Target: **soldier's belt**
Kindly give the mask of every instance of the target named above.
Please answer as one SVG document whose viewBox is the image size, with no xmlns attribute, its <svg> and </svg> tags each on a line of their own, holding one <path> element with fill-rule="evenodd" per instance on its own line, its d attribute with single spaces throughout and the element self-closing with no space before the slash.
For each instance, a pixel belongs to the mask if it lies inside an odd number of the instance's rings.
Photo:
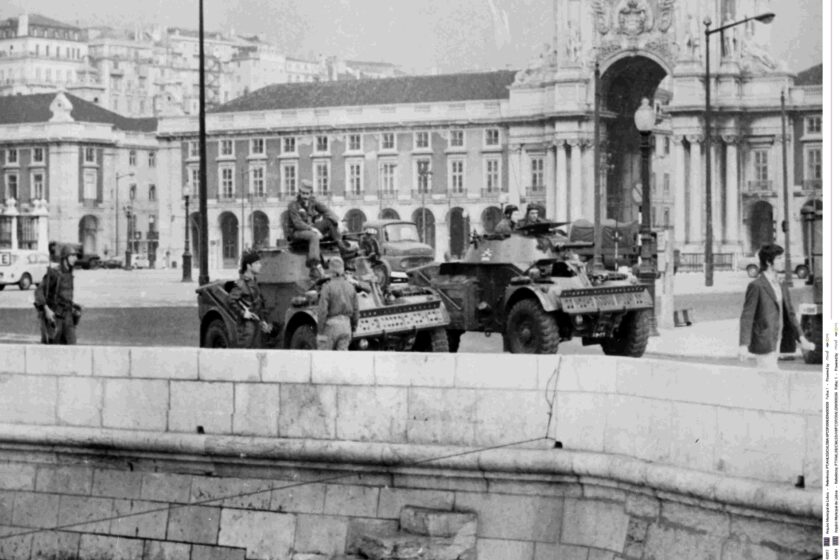
<svg viewBox="0 0 840 560">
<path fill-rule="evenodd" d="M 385 308 L 370 309 L 361 311 L 359 323 L 354 333 L 354 337 L 361 337 L 385 333 L 389 334 L 410 331 L 416 329 L 425 329 L 440 326 L 446 326 L 446 322 L 439 301 L 390 306 Z"/>
<path fill-rule="evenodd" d="M 623 286 L 589 289 L 564 290 L 560 295 L 560 300 L 563 311 L 570 313 L 587 313 L 620 311 L 628 309 L 640 309 L 652 307 L 651 298 L 645 286 L 636 285 L 634 286 Z"/>
</svg>

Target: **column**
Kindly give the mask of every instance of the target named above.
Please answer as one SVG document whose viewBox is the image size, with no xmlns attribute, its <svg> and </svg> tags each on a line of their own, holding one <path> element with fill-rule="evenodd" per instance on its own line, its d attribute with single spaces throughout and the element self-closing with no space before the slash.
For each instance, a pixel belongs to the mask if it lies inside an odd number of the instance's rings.
<svg viewBox="0 0 840 560">
<path fill-rule="evenodd" d="M 555 193 L 555 219 L 559 221 L 570 221 L 569 208 L 569 187 L 567 179 L 567 155 L 565 142 L 560 141 L 556 148 L 556 163 L 555 182 L 553 186 Z"/>
<path fill-rule="evenodd" d="M 578 139 L 570 141 L 571 147 L 571 183 L 568 190 L 569 194 L 569 219 L 573 221 L 579 219 L 587 217 L 583 214 L 582 197 L 582 174 L 581 143 Z"/>
<path fill-rule="evenodd" d="M 520 159 L 520 186 L 519 198 L 513 203 L 518 205 L 523 201 L 528 192 L 529 187 L 531 186 L 530 175 L 530 159 L 524 145 L 521 146 L 519 155 Z"/>
<path fill-rule="evenodd" d="M 676 136 L 672 140 L 674 159 L 674 169 L 673 173 L 674 179 L 674 209 L 673 213 L 674 235 L 675 246 L 679 248 L 685 243 L 686 239 L 687 220 L 686 213 L 685 154 L 685 150 L 682 136 Z"/>
<path fill-rule="evenodd" d="M 20 249 L 19 244 L 17 222 L 19 218 L 19 213 L 16 207 L 17 201 L 10 197 L 6 202 L 6 208 L 4 213 L 10 223 L 11 233 L 11 249 L 16 250 Z"/>
<path fill-rule="evenodd" d="M 545 164 L 545 175 L 544 180 L 545 198 L 546 216 L 549 220 L 556 221 L 558 220 L 555 210 L 556 205 L 555 200 L 556 196 L 555 183 L 555 178 L 557 163 L 557 148 L 555 144 L 551 143 L 546 151 Z"/>
<path fill-rule="evenodd" d="M 513 150 L 508 150 L 508 161 L 509 165 L 508 174 L 508 192 L 507 203 L 517 205 L 521 205 L 521 193 L 522 159 L 521 154 L 525 149 L 521 145 Z"/>
<path fill-rule="evenodd" d="M 716 252 L 723 239 L 722 220 L 723 211 L 721 176 L 722 167 L 721 163 L 722 159 L 722 142 L 717 138 L 713 138 L 711 143 L 712 163 L 711 161 L 712 184 L 712 224 L 713 238 Z"/>
<path fill-rule="evenodd" d="M 728 244 L 738 244 L 740 241 L 738 233 L 738 226 L 740 213 L 739 206 L 740 191 L 738 181 L 738 146 L 736 137 L 732 136 L 724 138 L 726 145 L 726 184 L 725 188 L 726 198 L 725 212 L 726 234 L 724 238 Z"/>
<path fill-rule="evenodd" d="M 590 221 L 594 221 L 595 217 L 594 198 L 594 173 L 601 171 L 596 169 L 594 155 L 594 144 L 587 141 L 584 145 L 582 172 L 581 188 L 582 192 L 582 217 Z M 603 207 L 603 197 L 602 199 L 602 209 Z"/>
<path fill-rule="evenodd" d="M 703 225 L 705 222 L 705 217 L 703 205 L 703 198 L 705 195 L 705 185 L 703 181 L 704 174 L 701 153 L 702 136 L 693 136 L 689 138 L 690 144 L 690 164 L 689 169 L 690 191 L 690 196 L 687 214 L 688 214 L 689 232 L 689 243 L 703 244 Z"/>
</svg>

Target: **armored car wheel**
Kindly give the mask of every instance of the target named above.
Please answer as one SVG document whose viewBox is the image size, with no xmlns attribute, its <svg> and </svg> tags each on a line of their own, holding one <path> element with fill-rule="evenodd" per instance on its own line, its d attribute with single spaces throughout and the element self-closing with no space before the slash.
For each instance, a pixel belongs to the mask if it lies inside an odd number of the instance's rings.
<svg viewBox="0 0 840 560">
<path fill-rule="evenodd" d="M 506 336 L 508 340 L 511 353 L 550 354 L 556 354 L 560 339 L 559 332 L 556 320 L 549 313 L 545 312 L 537 300 L 527 299 L 518 302 L 512 307 L 507 320 Z"/>
<path fill-rule="evenodd" d="M 815 350 L 808 351 L 803 353 L 803 358 L 805 363 L 810 364 L 818 364 L 822 363 L 822 355 L 818 346 Z"/>
<path fill-rule="evenodd" d="M 293 333 L 289 345 L 291 349 L 306 350 L 317 350 L 317 338 L 315 330 L 313 326 L 308 324 L 304 324 L 297 327 Z"/>
<path fill-rule="evenodd" d="M 19 290 L 25 291 L 29 289 L 32 283 L 32 279 L 28 273 L 25 273 L 21 278 L 18 284 Z"/>
<path fill-rule="evenodd" d="M 632 357 L 641 357 L 645 352 L 650 331 L 652 312 L 648 309 L 627 312 L 613 338 L 601 342 L 602 349 L 605 354 Z"/>
<path fill-rule="evenodd" d="M 416 336 L 413 350 L 420 352 L 449 352 L 449 342 L 446 331 L 443 327 L 439 327 L 432 330 L 420 332 Z"/>
<path fill-rule="evenodd" d="M 460 342 L 463 331 L 459 330 L 447 330 L 448 346 L 448 351 L 451 353 L 457 353 L 460 345 Z"/>
<path fill-rule="evenodd" d="M 215 319 L 209 324 L 205 333 L 202 346 L 206 348 L 228 348 L 231 346 L 228 338 L 228 334 L 224 322 L 220 319 Z"/>
</svg>

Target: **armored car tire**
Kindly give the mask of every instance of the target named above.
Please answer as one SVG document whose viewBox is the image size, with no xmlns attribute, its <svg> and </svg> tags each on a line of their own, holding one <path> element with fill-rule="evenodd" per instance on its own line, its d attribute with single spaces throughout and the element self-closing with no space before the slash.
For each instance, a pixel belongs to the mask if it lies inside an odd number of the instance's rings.
<svg viewBox="0 0 840 560">
<path fill-rule="evenodd" d="M 317 337 L 315 329 L 311 324 L 302 324 L 295 329 L 291 337 L 289 345 L 290 349 L 305 350 L 317 350 Z"/>
<path fill-rule="evenodd" d="M 28 290 L 31 286 L 32 280 L 29 274 L 25 273 L 21 278 L 19 282 L 18 281 L 18 286 L 20 290 L 24 291 Z"/>
<path fill-rule="evenodd" d="M 543 310 L 539 302 L 533 299 L 526 299 L 516 303 L 511 309 L 507 319 L 506 332 L 510 353 L 549 354 L 556 354 L 560 339 L 558 326 L 555 317 Z"/>
<path fill-rule="evenodd" d="M 457 353 L 460 345 L 460 341 L 464 331 L 458 330 L 447 330 L 448 348 L 449 353 Z"/>
<path fill-rule="evenodd" d="M 631 311 L 626 314 L 613 338 L 603 341 L 601 344 L 604 354 L 631 357 L 641 357 L 645 352 L 650 331 L 652 311 L 648 309 Z"/>
<path fill-rule="evenodd" d="M 228 334 L 224 322 L 220 319 L 214 319 L 208 326 L 205 332 L 202 346 L 206 348 L 227 348 L 231 347 L 230 341 L 228 338 Z"/>
<path fill-rule="evenodd" d="M 420 352 L 449 352 L 449 342 L 446 329 L 442 327 L 438 327 L 434 329 L 420 332 L 416 336 L 413 350 Z"/>
</svg>

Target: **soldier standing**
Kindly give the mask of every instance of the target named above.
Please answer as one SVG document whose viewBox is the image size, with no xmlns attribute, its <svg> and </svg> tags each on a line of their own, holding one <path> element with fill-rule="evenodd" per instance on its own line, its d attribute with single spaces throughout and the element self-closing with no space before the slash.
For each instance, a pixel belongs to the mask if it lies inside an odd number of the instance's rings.
<svg viewBox="0 0 840 560">
<path fill-rule="evenodd" d="M 237 348 L 259 348 L 260 332 L 267 333 L 271 332 L 271 326 L 260 317 L 264 311 L 264 301 L 256 278 L 262 269 L 262 264 L 259 253 L 255 251 L 248 251 L 243 254 L 240 269 L 240 276 L 230 294 L 230 299 L 233 304 L 233 309 L 237 316 Z"/>
<path fill-rule="evenodd" d="M 72 345 L 76 344 L 76 326 L 81 315 L 81 307 L 73 303 L 74 289 L 73 268 L 82 249 L 78 246 L 73 244 L 57 244 L 53 248 L 58 250 L 59 265 L 55 267 L 49 267 L 41 282 L 36 290 L 34 298 L 34 306 L 38 310 L 41 330 L 41 343 L 46 344 L 57 344 Z"/>
<path fill-rule="evenodd" d="M 344 276 L 344 264 L 340 258 L 334 257 L 329 260 L 328 270 L 331 278 L 322 285 L 320 293 L 318 312 L 318 336 L 317 341 L 319 350 L 348 350 L 352 334 L 356 329 L 359 318 L 359 306 L 356 290 Z"/>
</svg>

